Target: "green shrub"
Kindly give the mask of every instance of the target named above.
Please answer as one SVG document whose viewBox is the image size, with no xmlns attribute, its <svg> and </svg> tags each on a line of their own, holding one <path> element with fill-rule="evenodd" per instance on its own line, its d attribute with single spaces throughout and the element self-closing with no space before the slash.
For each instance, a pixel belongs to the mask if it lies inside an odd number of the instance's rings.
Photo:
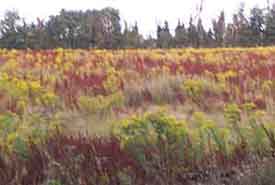
<svg viewBox="0 0 275 185">
<path fill-rule="evenodd" d="M 115 108 L 117 108 L 121 107 L 124 103 L 124 99 L 122 93 L 119 92 L 108 96 L 103 96 L 101 95 L 93 97 L 85 96 L 80 96 L 78 101 L 81 109 L 94 114 L 98 114 L 102 116 L 109 114 Z"/>
<path fill-rule="evenodd" d="M 122 139 L 122 141 L 126 144 L 130 142 L 138 141 L 145 144 L 150 143 L 154 144 L 160 140 L 164 140 L 170 143 L 175 143 L 178 139 L 187 134 L 187 127 L 185 122 L 176 120 L 173 116 L 168 116 L 164 111 L 158 111 L 160 112 L 146 114 L 143 116 L 137 117 L 133 117 L 129 119 L 124 120 L 120 123 L 116 123 L 113 128 L 113 134 L 117 136 Z"/>
</svg>

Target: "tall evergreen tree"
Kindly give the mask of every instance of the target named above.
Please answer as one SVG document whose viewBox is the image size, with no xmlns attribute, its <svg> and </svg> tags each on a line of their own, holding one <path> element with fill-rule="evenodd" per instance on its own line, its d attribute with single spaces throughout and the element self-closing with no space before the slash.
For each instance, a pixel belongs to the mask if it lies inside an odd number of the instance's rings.
<svg viewBox="0 0 275 185">
<path fill-rule="evenodd" d="M 158 25 L 157 32 L 157 47 L 162 48 L 168 48 L 172 47 L 172 34 L 171 36 L 169 25 L 167 21 L 164 22 L 164 27 L 162 28 L 159 26 Z"/>
<path fill-rule="evenodd" d="M 197 28 L 196 27 L 193 23 L 193 18 L 191 17 L 189 21 L 188 34 L 187 32 L 188 36 L 188 46 L 191 47 L 198 47 L 197 44 L 198 44 L 197 41 L 198 36 L 197 32 Z"/>
<path fill-rule="evenodd" d="M 237 45 L 240 46 L 250 46 L 251 44 L 251 31 L 248 19 L 246 17 L 244 12 L 245 10 L 245 5 L 242 3 L 240 6 L 239 10 L 237 14 L 237 18 L 236 23 L 237 23 L 236 28 L 237 28 L 236 32 L 238 40 L 236 41 L 238 41 Z"/>
<path fill-rule="evenodd" d="M 269 11 L 266 16 L 266 26 L 264 34 L 264 41 L 266 45 L 274 45 L 275 43 L 275 4 Z"/>
<path fill-rule="evenodd" d="M 18 12 L 14 11 L 7 11 L 4 16 L 4 18 L 0 23 L 0 37 L 1 35 L 0 43 L 1 47 L 8 48 L 23 48 L 24 46 L 24 36 L 18 32 L 20 25 L 20 24 L 22 21 L 21 17 L 19 16 Z"/>
<path fill-rule="evenodd" d="M 202 19 L 200 18 L 199 18 L 197 26 L 197 47 L 204 47 L 206 43 L 206 39 L 207 35 L 204 28 L 202 23 Z"/>
<path fill-rule="evenodd" d="M 225 37 L 225 41 L 224 39 L 225 45 L 225 46 L 230 47 L 232 47 L 236 45 L 236 29 L 233 23 L 229 23 L 226 28 Z"/>
<path fill-rule="evenodd" d="M 126 48 L 138 48 L 142 47 L 143 38 L 142 35 L 139 34 L 139 29 L 137 24 L 136 22 L 134 26 L 131 27 L 133 28 L 128 28 L 128 26 L 126 22 L 125 25 L 123 36 L 123 47 Z"/>
<path fill-rule="evenodd" d="M 215 41 L 216 39 L 217 46 L 221 47 L 224 46 L 224 40 L 226 28 L 225 21 L 225 14 L 223 10 L 220 14 L 220 17 L 219 15 L 218 20 L 213 20 L 213 25 L 214 35 Z"/>
<path fill-rule="evenodd" d="M 153 47 L 165 48 L 176 47 L 220 47 L 227 46 L 231 47 L 238 46 L 248 46 L 271 45 L 275 43 L 275 7 L 267 9 L 267 13 L 262 9 L 256 7 L 251 10 L 249 17 L 246 17 L 244 11 L 245 10 L 243 3 L 237 12 L 233 15 L 233 21 L 226 26 L 224 12 L 221 12 L 218 18 L 214 20 L 211 28 L 206 32 L 202 23 L 202 19 L 198 19 L 196 26 L 191 16 L 188 27 L 179 21 L 175 31 L 175 36 L 173 37 L 167 21 L 165 21 L 163 26 L 158 25 L 157 30 L 157 39 L 150 37 L 145 40 L 139 32 L 139 28 L 137 24 L 129 27 L 126 23 L 123 33 L 121 29 L 119 10 L 111 8 L 107 8 L 100 10 L 74 11 L 62 10 L 58 15 L 50 16 L 47 22 L 39 21 L 28 24 L 14 11 L 8 11 L 0 22 L 0 47 L 9 48 L 26 48 L 41 49 L 62 47 L 65 48 L 128 48 Z"/>
<path fill-rule="evenodd" d="M 186 46 L 187 44 L 188 38 L 187 31 L 184 24 L 179 21 L 178 20 L 178 24 L 175 30 L 175 35 L 174 39 L 175 47 L 177 47 L 181 48 Z"/>
<path fill-rule="evenodd" d="M 250 19 L 249 23 L 250 37 L 250 41 L 253 46 L 258 46 L 263 44 L 263 38 L 264 26 L 265 22 L 264 21 L 264 17 L 263 10 L 259 8 L 256 7 L 251 10 L 249 21 Z"/>
</svg>

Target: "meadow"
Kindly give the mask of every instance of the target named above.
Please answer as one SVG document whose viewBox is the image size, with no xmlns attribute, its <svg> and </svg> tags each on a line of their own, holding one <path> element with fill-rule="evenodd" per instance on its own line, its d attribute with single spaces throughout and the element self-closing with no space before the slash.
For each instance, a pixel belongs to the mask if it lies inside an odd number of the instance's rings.
<svg viewBox="0 0 275 185">
<path fill-rule="evenodd" d="M 160 49 L 97 50 L 58 49 L 52 50 L 0 50 L 0 185 L 96 185 L 157 184 L 161 185 L 194 184 L 228 184 L 251 185 L 274 184 L 275 120 L 275 48 L 271 47 L 255 48 L 181 49 L 164 50 Z"/>
</svg>

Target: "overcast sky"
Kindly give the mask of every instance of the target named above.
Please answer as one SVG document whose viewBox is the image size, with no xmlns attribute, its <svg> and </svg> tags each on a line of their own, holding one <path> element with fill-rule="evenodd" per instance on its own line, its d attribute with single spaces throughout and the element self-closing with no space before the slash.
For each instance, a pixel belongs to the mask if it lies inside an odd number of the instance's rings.
<svg viewBox="0 0 275 185">
<path fill-rule="evenodd" d="M 36 17 L 45 18 L 52 14 L 56 14 L 63 8 L 73 10 L 100 9 L 109 6 L 119 9 L 122 19 L 134 23 L 136 20 L 140 26 L 140 30 L 144 35 L 153 34 L 154 36 L 156 29 L 156 24 L 161 23 L 167 19 L 172 30 L 175 27 L 179 19 L 187 23 L 191 14 L 196 12 L 196 8 L 201 0 L 0 0 L 0 16 L 2 16 L 6 10 L 14 9 L 18 11 L 22 17 L 26 17 L 27 21 L 32 21 L 36 19 Z M 212 19 L 216 17 L 222 9 L 226 12 L 227 21 L 230 21 L 232 13 L 237 10 L 241 2 L 241 1 L 245 3 L 247 8 L 250 8 L 254 6 L 266 7 L 267 1 L 268 0 L 204 0 L 204 9 L 202 15 L 205 25 L 209 25 Z M 271 4 L 275 0 L 270 0 Z"/>
</svg>

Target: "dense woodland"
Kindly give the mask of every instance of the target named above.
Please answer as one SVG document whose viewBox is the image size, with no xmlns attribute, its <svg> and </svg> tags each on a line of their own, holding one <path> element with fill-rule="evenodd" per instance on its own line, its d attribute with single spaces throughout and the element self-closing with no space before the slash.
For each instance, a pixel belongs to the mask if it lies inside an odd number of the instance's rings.
<svg viewBox="0 0 275 185">
<path fill-rule="evenodd" d="M 25 19 L 19 16 L 19 13 L 15 11 L 7 11 L 2 19 L 0 23 L 0 48 L 9 48 L 24 49 L 29 48 L 34 49 L 69 48 L 102 48 L 109 49 L 132 48 L 172 48 L 193 47 L 198 48 L 209 47 L 234 47 L 238 46 L 245 47 L 249 47 L 273 45 L 275 42 L 275 7 L 262 9 L 257 7 L 251 9 L 249 15 L 245 15 L 245 8 L 242 4 L 238 11 L 231 17 L 225 17 L 225 12 L 220 12 L 219 16 L 213 20 L 209 29 L 206 29 L 200 16 L 196 17 L 191 17 L 187 25 L 179 21 L 177 26 L 172 33 L 167 21 L 156 27 L 156 38 L 152 36 L 145 38 L 139 31 L 139 25 L 128 26 L 126 21 L 123 26 L 120 15 L 118 10 L 111 8 L 105 8 L 101 10 L 71 11 L 62 9 L 59 14 L 50 16 L 48 20 L 42 20 L 38 18 L 34 23 L 26 23 Z"/>
</svg>

